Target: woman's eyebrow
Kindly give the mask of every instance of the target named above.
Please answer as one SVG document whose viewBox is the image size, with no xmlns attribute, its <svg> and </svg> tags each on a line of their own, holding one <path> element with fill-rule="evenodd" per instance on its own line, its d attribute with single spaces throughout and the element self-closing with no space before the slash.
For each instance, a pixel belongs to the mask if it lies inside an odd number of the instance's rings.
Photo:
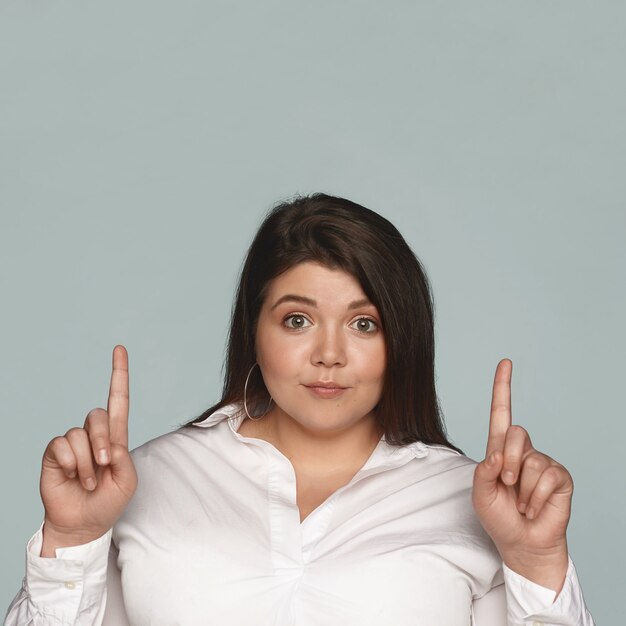
<svg viewBox="0 0 626 626">
<path fill-rule="evenodd" d="M 317 302 L 314 300 L 305 296 L 294 294 L 287 294 L 280 297 L 269 310 L 274 310 L 276 307 L 285 302 L 295 302 L 305 304 L 317 308 Z M 347 306 L 348 310 L 354 309 L 369 305 L 373 306 L 371 302 L 366 298 L 353 301 Z"/>
</svg>

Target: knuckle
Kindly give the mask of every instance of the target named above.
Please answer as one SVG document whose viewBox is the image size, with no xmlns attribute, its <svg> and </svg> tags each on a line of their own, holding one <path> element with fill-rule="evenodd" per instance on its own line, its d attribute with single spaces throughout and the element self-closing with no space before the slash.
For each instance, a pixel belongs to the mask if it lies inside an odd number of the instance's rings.
<svg viewBox="0 0 626 626">
<path fill-rule="evenodd" d="M 560 467 L 560 468 L 567 481 L 571 483 L 573 487 L 573 478 L 571 474 L 565 467 L 561 466 Z"/>
<path fill-rule="evenodd" d="M 537 499 L 544 500 L 549 494 L 553 490 L 553 486 L 550 482 L 543 479 L 543 476 L 542 479 L 538 481 L 533 490 L 532 495 L 533 499 Z"/>
<path fill-rule="evenodd" d="M 56 436 L 50 441 L 48 445 L 49 449 L 56 452 L 65 447 L 67 442 L 66 438 L 63 436 Z"/>
<path fill-rule="evenodd" d="M 84 437 L 86 433 L 83 428 L 77 427 L 73 427 L 66 432 L 65 437 L 68 440 L 76 440 Z"/>
<path fill-rule="evenodd" d="M 104 444 L 108 444 L 109 438 L 109 431 L 108 426 L 104 424 L 100 424 L 97 428 L 95 427 L 89 431 L 89 437 L 92 442 L 99 442 Z"/>
<path fill-rule="evenodd" d="M 116 462 L 119 462 L 125 458 L 129 453 L 127 449 L 123 445 L 115 443 L 111 443 L 110 448 L 110 452 L 112 460 Z"/>
<path fill-rule="evenodd" d="M 509 429 L 511 432 L 517 436 L 522 436 L 527 434 L 527 432 L 525 428 L 520 425 L 514 424 L 512 425 L 511 425 Z"/>
<path fill-rule="evenodd" d="M 505 451 L 504 456 L 504 465 L 508 468 L 513 465 L 517 465 L 521 460 L 522 455 L 521 452 L 522 451 L 510 449 Z"/>
<path fill-rule="evenodd" d="M 562 477 L 562 472 L 558 467 L 554 466 L 547 467 L 544 472 L 544 475 L 548 481 L 552 484 L 560 481 Z"/>
<path fill-rule="evenodd" d="M 85 426 L 91 426 L 99 421 L 104 417 L 107 417 L 108 415 L 105 409 L 101 408 L 95 408 L 90 410 L 85 419 Z"/>
<path fill-rule="evenodd" d="M 76 460 L 77 466 L 83 471 L 88 470 L 93 471 L 92 451 L 90 446 L 87 443 L 87 445 L 74 448 L 74 453 Z"/>
<path fill-rule="evenodd" d="M 76 467 L 76 459 L 74 454 L 65 446 L 62 446 L 55 450 L 54 451 L 54 457 L 56 461 L 62 468 L 67 469 L 72 469 Z"/>
<path fill-rule="evenodd" d="M 65 470 L 75 470 L 77 466 L 75 458 L 73 456 L 65 455 L 58 458 L 57 459 L 58 464 Z"/>
<path fill-rule="evenodd" d="M 530 454 L 525 461 L 525 466 L 532 470 L 539 471 L 543 469 L 546 465 L 546 461 L 540 455 L 536 454 Z"/>
<path fill-rule="evenodd" d="M 109 440 L 101 433 L 90 436 L 90 440 L 93 446 L 99 448 L 109 448 Z"/>
</svg>

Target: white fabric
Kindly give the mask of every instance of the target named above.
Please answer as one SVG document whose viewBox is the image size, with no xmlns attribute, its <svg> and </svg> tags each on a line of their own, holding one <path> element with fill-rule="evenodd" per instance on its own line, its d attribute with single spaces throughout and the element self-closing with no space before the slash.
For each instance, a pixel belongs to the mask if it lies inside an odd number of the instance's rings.
<svg viewBox="0 0 626 626">
<path fill-rule="evenodd" d="M 274 446 L 260 439 L 242 437 L 237 431 L 245 416 L 232 404 L 191 428 L 180 429 L 150 441 L 131 452 L 140 478 L 136 494 L 113 530 L 90 544 L 57 550 L 57 559 L 40 558 L 41 528 L 29 542 L 25 583 L 9 609 L 5 626 L 77 624 L 115 626 L 205 625 L 240 626 L 247 624 L 281 626 L 445 626 L 592 625 L 571 559 L 565 585 L 555 602 L 555 592 L 530 582 L 506 567 L 475 516 L 470 500 L 474 461 L 443 447 L 415 443 L 400 447 L 390 446 L 383 437 L 358 474 L 300 522 L 293 465 Z"/>
</svg>

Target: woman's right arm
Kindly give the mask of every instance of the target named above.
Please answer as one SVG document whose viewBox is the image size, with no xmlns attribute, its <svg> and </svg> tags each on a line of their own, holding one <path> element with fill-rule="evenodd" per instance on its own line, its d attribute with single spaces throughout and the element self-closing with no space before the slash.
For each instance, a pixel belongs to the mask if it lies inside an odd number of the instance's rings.
<svg viewBox="0 0 626 626">
<path fill-rule="evenodd" d="M 102 624 L 106 599 L 106 556 L 110 543 L 111 529 L 136 491 L 137 476 L 128 448 L 128 411 L 129 403 L 128 356 L 124 346 L 115 346 L 113 353 L 113 364 L 107 409 L 93 409 L 87 416 L 83 428 L 72 428 L 62 437 L 56 437 L 49 443 L 43 456 L 40 489 L 45 512 L 44 524 L 29 544 L 25 584 L 11 606 L 5 622 L 6 626 L 20 626 L 44 624 Z M 97 606 L 97 613 L 88 610 L 84 621 L 81 614 L 87 607 Z M 70 597 L 79 598 L 79 603 L 74 602 L 68 614 L 68 601 Z"/>
<path fill-rule="evenodd" d="M 472 607 L 472 626 L 527 626 L 531 624 L 573 626 L 594 626 L 594 621 L 586 606 L 574 565 L 570 557 L 565 582 L 559 594 L 553 590 L 536 584 L 513 571 L 503 564 L 504 584 L 494 587 L 479 599 L 474 600 Z"/>
</svg>

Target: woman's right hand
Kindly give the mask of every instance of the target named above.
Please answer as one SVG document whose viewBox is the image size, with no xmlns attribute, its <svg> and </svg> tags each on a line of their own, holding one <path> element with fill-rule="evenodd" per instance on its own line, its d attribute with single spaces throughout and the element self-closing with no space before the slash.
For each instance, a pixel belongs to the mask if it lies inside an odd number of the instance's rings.
<svg viewBox="0 0 626 626">
<path fill-rule="evenodd" d="M 45 514 L 41 556 L 55 557 L 55 548 L 87 543 L 105 534 L 115 523 L 133 496 L 137 485 L 137 476 L 128 448 L 129 381 L 128 376 L 128 356 L 125 347 L 118 344 L 113 351 L 113 364 L 107 409 L 95 408 L 87 415 L 83 428 L 72 428 L 63 436 L 55 437 L 48 445 L 43 456 L 40 488 Z"/>
</svg>

